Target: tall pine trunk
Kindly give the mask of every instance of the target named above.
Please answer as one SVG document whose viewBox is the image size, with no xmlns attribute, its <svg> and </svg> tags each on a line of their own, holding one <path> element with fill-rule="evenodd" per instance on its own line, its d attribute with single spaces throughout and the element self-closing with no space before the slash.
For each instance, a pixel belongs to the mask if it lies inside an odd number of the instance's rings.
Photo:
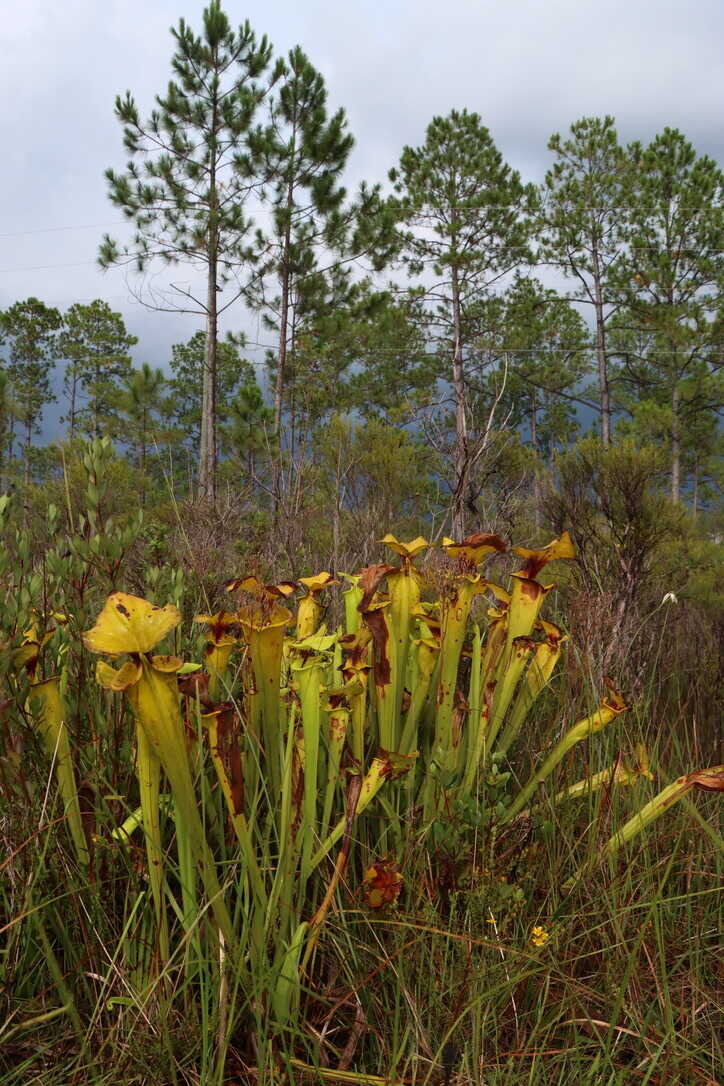
<svg viewBox="0 0 724 1086">
<path fill-rule="evenodd" d="M 0 494 L 4 493 L 5 489 L 5 481 L 6 453 L 9 461 L 9 453 L 10 429 L 8 423 L 7 401 L 4 399 L 6 387 L 0 387 Z"/>
<path fill-rule="evenodd" d="M 287 214 L 282 255 L 281 299 L 278 354 L 278 365 L 274 398 L 274 434 L 276 445 L 273 473 L 273 488 L 274 516 L 277 517 L 281 503 L 282 457 L 281 425 L 285 390 L 291 283 L 290 266 L 291 232 L 291 218 L 294 196 L 293 180 L 289 180 L 286 205 Z"/>
<path fill-rule="evenodd" d="M 453 538 L 457 541 L 465 538 L 465 504 L 468 485 L 468 458 L 467 421 L 462 338 L 461 305 L 457 268 L 453 267 L 452 273 L 453 347 L 452 371 L 455 406 L 455 442 L 454 457 L 455 487 L 451 514 Z"/>
<path fill-rule="evenodd" d="M 335 469 L 335 488 L 333 510 L 332 537 L 332 569 L 335 571 L 339 569 L 342 531 L 342 515 L 344 496 L 344 480 L 346 473 L 342 468 L 343 446 L 343 437 L 340 431 L 337 451 Z M 386 523 L 391 523 L 390 519 Z"/>
<path fill-rule="evenodd" d="M 681 448 L 681 433 L 679 412 L 680 396 L 678 382 L 674 387 L 672 397 L 671 446 L 671 494 L 672 502 L 678 504 L 680 500 Z"/>
<path fill-rule="evenodd" d="M 287 256 L 285 256 L 281 285 L 281 304 L 278 355 L 278 368 L 275 386 L 274 403 L 274 432 L 278 439 L 280 431 L 285 387 L 288 327 L 289 317 L 289 297 L 290 279 Z"/>
<path fill-rule="evenodd" d="M 25 419 L 25 434 L 24 457 L 24 483 L 26 488 L 28 487 L 30 478 L 30 452 L 32 436 L 32 430 L 33 418 L 29 413 Z"/>
<path fill-rule="evenodd" d="M 216 382 L 218 323 L 217 300 L 217 258 L 214 244 L 210 250 L 208 264 L 206 344 L 205 360 L 203 373 L 199 476 L 199 486 L 200 496 L 213 504 L 216 500 Z"/>
<path fill-rule="evenodd" d="M 95 371 L 95 387 L 93 405 L 93 438 L 97 439 L 99 436 L 98 396 L 100 381 L 100 365 L 96 362 Z"/>
<path fill-rule="evenodd" d="M 142 478 L 140 499 L 141 507 L 145 507 L 145 483 L 146 461 L 146 440 L 147 418 L 147 412 L 145 408 L 142 410 L 141 427 L 141 439 L 140 462 L 141 480 Z"/>
<path fill-rule="evenodd" d="M 76 413 L 77 391 L 78 376 L 74 366 L 70 390 L 70 403 L 69 420 L 70 426 L 69 435 L 71 442 L 74 438 L 76 425 Z"/>
<path fill-rule="evenodd" d="M 215 505 L 216 499 L 217 436 L 216 387 L 218 326 L 217 276 L 218 268 L 218 238 L 216 175 L 216 161 L 212 151 L 209 175 L 210 202 L 208 234 L 207 263 L 206 348 L 202 387 L 202 409 L 200 442 L 199 485 L 200 497 Z M 213 131 L 216 127 L 216 111 L 214 111 Z"/>
<path fill-rule="evenodd" d="M 606 335 L 603 298 L 599 257 L 597 249 L 594 244 L 593 255 L 593 271 L 594 275 L 596 343 L 601 423 L 601 438 L 604 448 L 609 448 L 611 441 L 611 418 L 610 395 L 606 347 Z"/>
<path fill-rule="evenodd" d="M 218 102 L 214 100 L 210 129 L 209 152 L 209 214 L 207 248 L 206 348 L 202 387 L 202 406 L 199 471 L 199 496 L 214 506 L 216 501 L 217 435 L 217 414 L 216 401 L 217 379 L 218 311 L 217 289 L 218 285 L 218 260 L 219 238 L 217 177 L 218 151 L 216 144 L 219 123 L 218 114 Z"/>
<path fill-rule="evenodd" d="M 530 423 L 531 437 L 531 444 L 535 454 L 535 462 L 533 486 L 534 512 L 534 521 L 536 528 L 540 528 L 541 496 L 541 491 L 539 471 L 539 464 L 540 460 L 537 421 L 537 393 L 535 387 L 530 392 L 531 402 L 531 419 Z"/>
</svg>

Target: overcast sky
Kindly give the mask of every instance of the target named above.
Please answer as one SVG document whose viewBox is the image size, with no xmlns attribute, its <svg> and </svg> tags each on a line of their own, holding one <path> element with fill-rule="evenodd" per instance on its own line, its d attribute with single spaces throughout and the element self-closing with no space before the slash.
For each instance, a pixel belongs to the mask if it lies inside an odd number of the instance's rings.
<svg viewBox="0 0 724 1086">
<path fill-rule="evenodd" d="M 356 142 L 348 180 L 383 181 L 404 144 L 420 144 L 431 117 L 460 107 L 479 112 L 507 160 L 529 181 L 540 182 L 548 165 L 547 139 L 583 115 L 615 115 L 622 140 L 648 140 L 666 125 L 680 128 L 699 150 L 723 162 L 724 0 L 519 0 L 505 5 L 498 0 L 336 0 L 227 0 L 225 7 L 234 24 L 248 18 L 258 34 L 267 33 L 278 53 L 300 43 L 327 80 L 330 107 L 345 107 Z M 169 29 L 182 16 L 200 30 L 202 0 L 25 0 L 22 5 L 5 6 L 0 31 L 0 100 L 3 104 L 0 179 L 0 308 L 33 294 L 58 307 L 102 297 L 123 313 L 130 331 L 140 337 L 136 360 L 165 366 L 171 344 L 191 336 L 199 319 L 149 312 L 133 301 L 122 270 L 103 273 L 94 266 L 100 236 L 121 218 L 107 200 L 103 169 L 125 165 L 120 128 L 113 115 L 114 95 L 130 88 L 145 116 L 168 81 L 173 44 Z M 231 314 L 230 326 L 251 330 L 241 311 Z"/>
</svg>

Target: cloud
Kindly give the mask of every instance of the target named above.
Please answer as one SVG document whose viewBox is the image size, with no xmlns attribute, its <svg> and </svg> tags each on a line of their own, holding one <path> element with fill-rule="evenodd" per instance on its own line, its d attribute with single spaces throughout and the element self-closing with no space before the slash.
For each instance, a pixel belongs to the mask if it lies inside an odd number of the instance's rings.
<svg viewBox="0 0 724 1086">
<path fill-rule="evenodd" d="M 700 150 L 724 161 L 720 106 L 723 71 L 724 5 L 718 0 L 625 0 L 520 0 L 507 6 L 490 0 L 362 0 L 350 5 L 322 0 L 228 1 L 225 7 L 235 22 L 248 18 L 258 33 L 268 33 L 280 53 L 299 42 L 327 78 L 330 107 L 345 106 L 357 141 L 350 168 L 350 180 L 383 180 L 405 143 L 420 143 L 431 116 L 464 107 L 479 112 L 506 157 L 531 181 L 540 181 L 548 164 L 547 139 L 582 115 L 615 114 L 623 140 L 648 139 L 666 125 L 680 127 Z M 168 82 L 173 44 L 169 29 L 182 16 L 198 29 L 203 4 L 158 0 L 27 0 L 6 10 L 0 31 L 3 158 L 0 234 L 92 225 L 90 229 L 58 230 L 0 238 L 0 307 L 32 293 L 59 307 L 101 296 L 124 313 L 130 329 L 141 339 L 136 357 L 163 365 L 173 342 L 189 337 L 198 321 L 143 310 L 131 300 L 121 271 L 102 274 L 94 265 L 103 224 L 116 224 L 121 216 L 107 201 L 103 170 L 124 165 L 120 127 L 113 116 L 114 96 L 130 87 L 145 115 Z M 237 309 L 228 322 L 256 334 L 256 324 Z"/>
</svg>

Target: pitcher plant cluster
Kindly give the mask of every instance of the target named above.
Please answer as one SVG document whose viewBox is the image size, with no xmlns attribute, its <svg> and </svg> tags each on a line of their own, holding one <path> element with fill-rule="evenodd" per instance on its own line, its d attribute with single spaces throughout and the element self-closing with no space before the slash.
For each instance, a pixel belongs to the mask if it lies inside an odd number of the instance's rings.
<svg viewBox="0 0 724 1086">
<path fill-rule="evenodd" d="M 227 609 L 195 616 L 193 629 L 204 636 L 200 660 L 180 657 L 182 614 L 175 602 L 161 606 L 127 593 L 112 591 L 81 644 L 97 658 L 95 673 L 109 715 L 124 698 L 135 735 L 132 751 L 138 790 L 126 798 L 127 818 L 112 831 L 118 848 L 140 847 L 145 855 L 147 907 L 153 946 L 147 980 L 166 978 L 180 965 L 193 975 L 195 954 L 210 944 L 281 1029 L 292 1022 L 327 920 L 347 890 L 371 916 L 404 898 L 403 846 L 461 803 L 489 812 L 488 833 L 605 787 L 633 785 L 652 776 L 642 747 L 607 769 L 562 787 L 557 773 L 569 750 L 614 724 L 628 706 L 609 680 L 596 707 L 580 720 L 567 723 L 551 684 L 569 638 L 541 613 L 555 586 L 547 580 L 550 563 L 574 559 L 574 547 L 566 532 L 541 549 L 511 548 L 519 565 L 505 587 L 488 578 L 487 565 L 506 566 L 508 546 L 496 535 L 482 533 L 432 549 L 425 539 L 383 538 L 391 559 L 350 574 L 320 574 L 270 585 L 249 574 L 227 584 Z M 37 731 L 50 759 L 67 830 L 79 867 L 92 873 L 95 843 L 85 824 L 66 706 L 71 656 L 82 650 L 66 615 L 55 613 L 48 622 L 27 627 L 20 644 L 5 646 L 14 704 Z M 690 789 L 723 790 L 724 765 L 690 773 L 662 790 L 604 844 L 599 857 L 607 860 Z M 557 713 L 560 739 L 525 776 L 537 704 Z M 333 629 L 324 621 L 329 589 L 343 585 L 344 623 Z M 532 942 L 541 948 L 549 936 L 536 927 Z"/>
</svg>

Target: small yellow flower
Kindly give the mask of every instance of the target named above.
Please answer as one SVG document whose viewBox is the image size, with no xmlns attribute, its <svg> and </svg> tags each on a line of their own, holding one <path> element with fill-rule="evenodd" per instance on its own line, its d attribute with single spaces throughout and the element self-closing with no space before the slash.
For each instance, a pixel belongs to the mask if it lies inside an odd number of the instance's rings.
<svg viewBox="0 0 724 1086">
<path fill-rule="evenodd" d="M 537 925 L 532 928 L 531 933 L 530 942 L 537 947 L 542 947 L 547 943 L 550 937 L 550 934 L 543 926 Z"/>
</svg>

